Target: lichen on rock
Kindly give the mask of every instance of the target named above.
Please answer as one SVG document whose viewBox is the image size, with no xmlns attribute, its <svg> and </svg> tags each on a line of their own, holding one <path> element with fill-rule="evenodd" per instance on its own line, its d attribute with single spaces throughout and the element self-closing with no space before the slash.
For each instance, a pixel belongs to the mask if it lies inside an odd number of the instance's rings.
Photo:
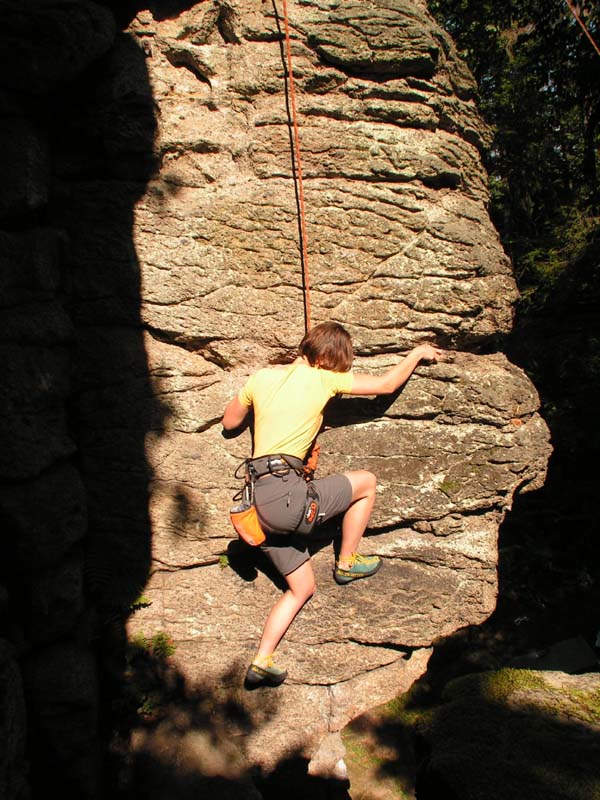
<svg viewBox="0 0 600 800">
<path fill-rule="evenodd" d="M 431 796 L 459 796 L 468 800 L 484 796 L 490 799 L 522 796 L 526 785 L 527 797 L 557 800 L 593 799 L 597 794 L 600 777 L 598 768 L 600 711 L 600 680 L 597 674 L 569 675 L 564 673 L 506 669 L 471 675 L 451 681 L 445 689 L 445 702 L 431 712 L 420 724 L 424 756 L 417 782 L 417 790 Z"/>
</svg>

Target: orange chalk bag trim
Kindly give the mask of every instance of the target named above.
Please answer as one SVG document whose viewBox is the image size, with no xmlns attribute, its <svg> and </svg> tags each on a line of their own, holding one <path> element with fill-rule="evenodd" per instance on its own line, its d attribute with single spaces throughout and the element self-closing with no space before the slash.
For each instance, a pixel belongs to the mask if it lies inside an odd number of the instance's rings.
<svg viewBox="0 0 600 800">
<path fill-rule="evenodd" d="M 243 502 L 234 507 L 230 511 L 230 516 L 233 526 L 238 534 L 248 545 L 257 546 L 261 544 L 265 541 L 266 537 L 260 523 L 255 505 Z"/>
<path fill-rule="evenodd" d="M 250 546 L 257 546 L 261 544 L 265 541 L 266 537 L 261 525 L 254 502 L 254 481 L 246 473 L 244 486 L 238 496 L 233 499 L 239 499 L 238 504 L 230 509 L 230 518 L 233 526 L 240 538 Z M 238 477 L 238 470 L 236 470 L 236 477 Z M 241 465 L 245 468 L 246 462 Z"/>
</svg>

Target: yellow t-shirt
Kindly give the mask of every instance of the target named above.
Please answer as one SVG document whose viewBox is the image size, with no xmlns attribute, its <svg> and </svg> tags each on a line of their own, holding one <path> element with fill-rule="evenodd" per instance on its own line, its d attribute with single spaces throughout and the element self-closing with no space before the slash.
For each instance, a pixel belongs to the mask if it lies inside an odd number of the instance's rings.
<svg viewBox="0 0 600 800">
<path fill-rule="evenodd" d="M 350 392 L 353 381 L 353 372 L 340 373 L 313 367 L 303 362 L 298 362 L 285 367 L 264 368 L 252 375 L 237 396 L 243 407 L 254 407 L 254 458 L 270 454 L 282 453 L 304 459 L 321 426 L 325 405 L 334 395 Z"/>
</svg>

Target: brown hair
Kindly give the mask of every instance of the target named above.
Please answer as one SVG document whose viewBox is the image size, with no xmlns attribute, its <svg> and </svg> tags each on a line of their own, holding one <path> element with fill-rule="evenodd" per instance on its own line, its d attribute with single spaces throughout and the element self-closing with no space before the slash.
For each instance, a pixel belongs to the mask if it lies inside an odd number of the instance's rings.
<svg viewBox="0 0 600 800">
<path fill-rule="evenodd" d="M 299 347 L 299 355 L 306 357 L 311 366 L 317 366 L 323 369 L 339 372 L 347 372 L 351 370 L 353 359 L 353 350 L 350 336 L 343 326 L 335 322 L 325 322 L 314 327 L 304 336 Z"/>
</svg>

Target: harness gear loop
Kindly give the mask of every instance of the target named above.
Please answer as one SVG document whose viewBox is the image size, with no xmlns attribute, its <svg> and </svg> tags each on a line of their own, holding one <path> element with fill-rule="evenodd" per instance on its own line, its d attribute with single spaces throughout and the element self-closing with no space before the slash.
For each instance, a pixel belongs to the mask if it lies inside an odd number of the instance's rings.
<svg viewBox="0 0 600 800">
<path fill-rule="evenodd" d="M 320 510 L 321 500 L 319 492 L 312 482 L 312 472 L 308 470 L 299 458 L 282 454 L 274 454 L 251 459 L 246 459 L 239 464 L 234 474 L 236 478 L 241 478 L 240 471 L 244 470 L 244 487 L 232 498 L 239 503 L 229 510 L 231 521 L 239 536 L 248 544 L 254 546 L 262 544 L 266 538 L 256 506 L 254 497 L 256 481 L 268 474 L 286 481 L 291 472 L 307 480 L 305 506 L 300 520 L 292 530 L 280 531 L 278 535 L 283 535 L 287 533 L 310 534 L 321 518 Z"/>
</svg>

